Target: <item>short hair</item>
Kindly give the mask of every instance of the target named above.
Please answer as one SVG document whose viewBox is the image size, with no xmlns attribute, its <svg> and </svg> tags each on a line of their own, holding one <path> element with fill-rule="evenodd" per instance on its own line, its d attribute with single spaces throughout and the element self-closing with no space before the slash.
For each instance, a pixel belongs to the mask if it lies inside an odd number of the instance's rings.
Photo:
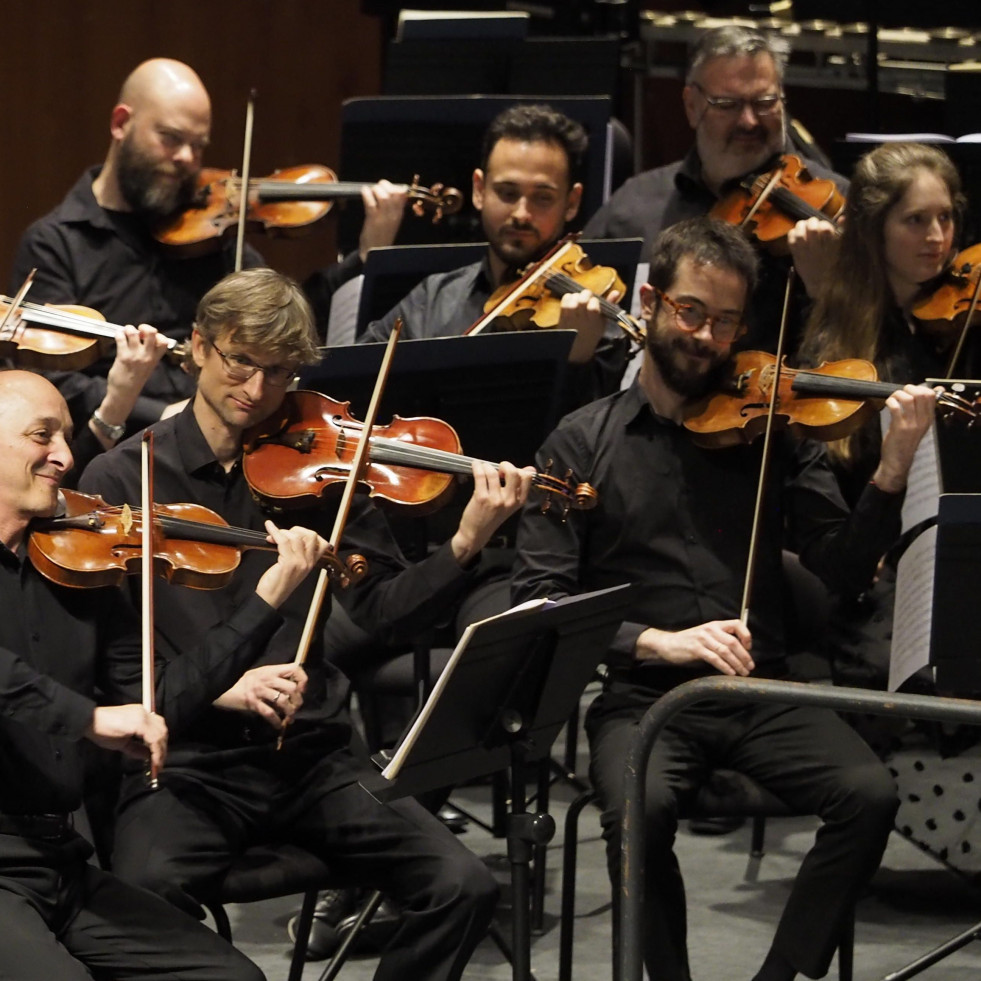
<svg viewBox="0 0 981 981">
<path fill-rule="evenodd" d="M 691 84 L 696 74 L 708 60 L 725 57 L 751 57 L 761 53 L 769 55 L 774 63 L 781 86 L 791 46 L 784 38 L 763 33 L 753 28 L 732 24 L 705 31 L 699 38 L 691 52 L 685 78 L 686 84 Z"/>
<path fill-rule="evenodd" d="M 688 257 L 697 266 L 713 266 L 733 271 L 743 279 L 746 285 L 747 301 L 755 289 L 758 275 L 759 259 L 744 233 L 735 226 L 717 219 L 701 216 L 676 223 L 659 234 L 652 247 L 648 279 L 650 285 L 664 292 L 668 291 L 674 283 L 681 260 Z"/>
<path fill-rule="evenodd" d="M 570 185 L 581 180 L 588 143 L 588 138 L 582 125 L 546 104 L 517 104 L 504 110 L 493 119 L 484 135 L 482 146 L 480 168 L 486 172 L 491 152 L 501 139 L 556 144 L 563 150 L 568 161 Z"/>
<path fill-rule="evenodd" d="M 321 361 L 312 310 L 300 287 L 290 278 L 270 268 L 260 267 L 232 273 L 222 279 L 201 298 L 197 308 L 194 327 L 211 347 L 220 336 L 227 333 L 239 344 L 264 348 L 276 361 L 310 365 Z"/>
</svg>

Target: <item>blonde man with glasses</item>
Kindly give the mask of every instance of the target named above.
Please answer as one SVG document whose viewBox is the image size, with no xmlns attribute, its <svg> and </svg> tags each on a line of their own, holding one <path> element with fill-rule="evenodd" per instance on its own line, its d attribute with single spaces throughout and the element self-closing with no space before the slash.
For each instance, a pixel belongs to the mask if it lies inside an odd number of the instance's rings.
<svg viewBox="0 0 981 981">
<path fill-rule="evenodd" d="M 409 978 L 457 981 L 489 922 L 498 892 L 492 875 L 440 822 L 413 801 L 381 805 L 358 786 L 362 766 L 352 751 L 345 679 L 329 661 L 322 629 L 316 630 L 305 666 L 293 664 L 313 590 L 311 578 L 281 606 L 279 625 L 252 666 L 211 704 L 173 720 L 174 738 L 159 789 L 148 794 L 135 771 L 124 778 L 112 866 L 121 878 L 154 891 L 178 907 L 198 916 L 236 857 L 253 842 L 289 841 L 322 858 L 336 873 L 338 886 L 380 888 L 404 914 L 378 965 L 375 981 Z M 216 511 L 233 526 L 261 530 L 267 512 L 253 498 L 242 471 L 243 433 L 280 409 L 290 380 L 301 366 L 319 361 L 311 309 L 297 285 L 272 269 L 256 268 L 229 275 L 207 292 L 198 307 L 191 343 L 196 392 L 183 412 L 155 424 L 155 499 L 161 503 L 198 503 Z M 340 551 L 361 553 L 368 561 L 366 579 L 336 594 L 354 621 L 388 643 L 409 643 L 470 587 L 471 565 L 500 524 L 526 500 L 531 474 L 507 464 L 475 466 L 473 494 L 452 537 L 424 560 L 410 567 L 393 541 L 386 522 L 365 494 L 355 494 Z M 227 610 L 271 561 L 266 553 L 249 551 L 224 588 L 196 591 L 158 582 L 155 594 L 157 656 L 166 663 L 221 624 Z M 116 504 L 139 499 L 138 436 L 92 461 L 81 486 Z M 337 504 L 290 510 L 291 521 L 330 536 Z M 286 720 L 292 720 L 280 751 L 275 747 Z"/>
<path fill-rule="evenodd" d="M 705 31 L 691 53 L 682 96 L 686 118 L 694 133 L 694 144 L 684 159 L 640 174 L 628 180 L 586 224 L 584 236 L 606 238 L 641 236 L 645 239 L 644 254 L 648 254 L 658 234 L 679 221 L 704 215 L 745 177 L 771 168 L 783 153 L 796 153 L 814 177 L 833 179 L 844 194 L 848 183 L 796 146 L 790 136 L 783 79 L 788 50 L 785 42 L 747 27 L 732 25 Z M 747 314 L 749 332 L 744 346 L 774 349 L 788 261 L 763 254 L 759 283 Z M 809 294 L 817 293 L 835 231 L 830 224 L 812 220 L 796 229 L 791 241 L 794 262 Z M 790 349 L 796 349 L 796 336 L 803 324 L 794 323 Z"/>
</svg>

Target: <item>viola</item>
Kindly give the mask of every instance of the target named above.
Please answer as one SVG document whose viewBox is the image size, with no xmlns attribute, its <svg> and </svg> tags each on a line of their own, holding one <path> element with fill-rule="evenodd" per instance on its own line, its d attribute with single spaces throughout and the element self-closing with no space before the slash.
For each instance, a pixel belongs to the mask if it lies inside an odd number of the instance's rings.
<svg viewBox="0 0 981 981">
<path fill-rule="evenodd" d="M 903 385 L 878 380 L 874 364 L 860 359 L 847 359 L 823 364 L 814 370 L 799 370 L 782 367 L 779 376 L 775 422 L 797 435 L 827 441 L 844 438 L 857 430 L 874 411 L 873 401 L 886 399 Z M 773 392 L 776 360 L 772 354 L 745 350 L 735 356 L 732 373 L 721 390 L 695 405 L 683 423 L 697 444 L 710 448 L 721 448 L 751 442 L 763 432 Z M 950 391 L 937 394 L 938 411 L 959 416 L 970 423 L 981 416 L 981 405 Z"/>
<path fill-rule="evenodd" d="M 142 557 L 143 509 L 109 505 L 100 497 L 66 489 L 61 492 L 67 508 L 64 515 L 33 522 L 27 550 L 34 567 L 51 580 L 64 586 L 84 588 L 119 585 L 126 575 L 140 573 Z M 264 532 L 232 527 L 213 511 L 196 504 L 153 505 L 154 572 L 171 583 L 204 589 L 217 588 L 229 583 L 245 548 L 276 551 L 276 546 L 268 542 Z M 351 555 L 345 560 L 331 553 L 322 560 L 333 583 L 343 588 L 363 577 L 368 565 L 361 555 Z"/>
<path fill-rule="evenodd" d="M 845 199 L 832 180 L 814 177 L 798 156 L 788 154 L 781 157 L 776 168 L 760 175 L 747 177 L 731 192 L 714 205 L 709 215 L 740 227 L 765 248 L 777 254 L 788 253 L 787 236 L 798 220 L 815 217 L 833 224 L 843 210 Z"/>
<path fill-rule="evenodd" d="M 11 298 L 0 295 L 0 357 L 9 358 L 19 365 L 34 370 L 80 370 L 111 354 L 108 344 L 123 330 L 121 326 L 106 322 L 101 313 L 85 306 L 40 304 L 25 302 L 15 304 Z M 179 361 L 185 356 L 187 344 L 168 337 L 168 356 Z"/>
<path fill-rule="evenodd" d="M 279 411 L 244 435 L 243 473 L 256 496 L 281 507 L 314 505 L 334 487 L 340 487 L 351 473 L 351 462 L 364 436 L 364 426 L 349 413 L 349 406 L 312 391 L 288 392 Z M 452 494 L 454 474 L 470 475 L 474 459 L 462 455 L 459 438 L 452 426 L 441 420 L 429 417 L 407 418 L 394 417 L 388 425 L 375 425 L 369 432 L 368 460 L 361 478 L 372 497 L 418 516 L 438 509 Z M 559 499 L 564 515 L 570 508 L 587 509 L 596 505 L 596 491 L 587 484 L 574 484 L 571 472 L 561 479 L 547 472 L 535 474 L 532 484 L 546 495 L 542 510 L 548 510 L 553 499 Z"/>
<path fill-rule="evenodd" d="M 364 182 L 341 182 L 330 168 L 320 165 L 300 165 L 275 171 L 270 177 L 248 180 L 246 222 L 249 229 L 288 237 L 301 234 L 328 213 L 335 199 L 360 197 Z M 219 248 L 224 236 L 239 225 L 243 194 L 242 180 L 234 170 L 203 168 L 198 177 L 196 198 L 191 207 L 155 229 L 155 237 L 160 242 L 186 256 L 201 255 Z M 420 185 L 416 176 L 411 184 L 394 185 L 406 194 L 416 215 L 432 214 L 434 223 L 444 215 L 460 211 L 464 196 L 457 190 L 437 183 L 428 188 Z"/>
<path fill-rule="evenodd" d="M 561 297 L 568 293 L 578 293 L 588 288 L 599 300 L 601 312 L 606 319 L 617 324 L 636 344 L 644 344 L 644 328 L 637 320 L 605 297 L 614 288 L 623 296 L 625 285 L 614 268 L 594 265 L 580 246 L 571 236 L 557 244 L 543 259 L 527 268 L 518 281 L 504 285 L 491 295 L 484 307 L 484 315 L 467 330 L 467 334 L 479 333 L 497 321 L 504 321 L 504 329 L 519 330 L 534 328 L 548 329 L 557 327 L 561 313 Z"/>
</svg>

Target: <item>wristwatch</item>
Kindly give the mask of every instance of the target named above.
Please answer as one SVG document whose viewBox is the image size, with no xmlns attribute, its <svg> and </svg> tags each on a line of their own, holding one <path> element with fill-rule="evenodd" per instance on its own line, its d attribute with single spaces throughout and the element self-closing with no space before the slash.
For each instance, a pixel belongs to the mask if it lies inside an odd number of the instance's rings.
<svg viewBox="0 0 981 981">
<path fill-rule="evenodd" d="M 92 413 L 91 420 L 97 430 L 101 434 L 107 439 L 115 442 L 122 438 L 125 432 L 125 424 L 112 425 L 104 421 L 99 415 L 97 410 Z"/>
</svg>

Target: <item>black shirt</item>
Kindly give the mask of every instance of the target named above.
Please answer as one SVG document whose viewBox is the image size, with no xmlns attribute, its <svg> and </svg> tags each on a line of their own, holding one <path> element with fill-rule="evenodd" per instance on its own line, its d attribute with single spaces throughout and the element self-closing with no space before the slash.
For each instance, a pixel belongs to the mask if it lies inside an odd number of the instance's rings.
<svg viewBox="0 0 981 981">
<path fill-rule="evenodd" d="M 448 544 L 417 565 L 408 566 L 393 541 L 384 518 L 365 495 L 357 494 L 344 532 L 342 554 L 358 552 L 368 560 L 368 576 L 358 585 L 337 593 L 354 620 L 385 642 L 405 641 L 428 625 L 464 591 L 469 578 L 453 557 Z M 279 516 L 263 510 L 252 497 L 239 462 L 227 474 L 205 441 L 190 405 L 181 414 L 154 424 L 154 498 L 160 504 L 195 503 L 212 509 L 233 526 L 262 531 L 268 516 L 285 526 L 305 525 L 330 538 L 336 506 L 291 510 Z M 193 590 L 158 581 L 155 598 L 158 657 L 168 660 L 177 656 L 253 591 L 263 572 L 276 560 L 276 552 L 247 550 L 229 584 L 217 589 Z M 167 766 L 206 769 L 263 758 L 277 733 L 259 718 L 211 707 L 189 720 L 182 740 L 171 740 Z M 317 630 L 305 667 L 310 678 L 303 705 L 284 744 L 291 749 L 319 754 L 348 744 L 350 733 L 345 707 L 347 686 L 343 676 L 325 659 L 321 633 Z M 93 461 L 82 478 L 82 488 L 116 504 L 140 500 L 140 438 L 134 437 Z M 284 621 L 264 645 L 256 664 L 288 663 L 294 659 L 316 581 L 312 574 L 279 609 Z"/>
<path fill-rule="evenodd" d="M 67 813 L 81 806 L 83 772 L 81 742 L 96 705 L 95 690 L 106 703 L 126 704 L 141 701 L 141 665 L 139 623 L 120 591 L 114 588 L 82 589 L 57 586 L 41 575 L 23 553 L 16 554 L 0 544 L 0 738 L 0 811 L 9 814 Z M 279 620 L 277 613 L 256 596 L 214 631 L 193 636 L 184 650 L 189 656 L 158 666 L 159 682 L 157 692 L 159 711 L 177 720 L 218 696 L 236 679 Z"/>
<path fill-rule="evenodd" d="M 99 311 L 108 322 L 119 325 L 148 323 L 177 341 L 189 338 L 197 305 L 203 294 L 234 268 L 234 240 L 230 240 L 211 253 L 191 258 L 171 254 L 154 239 L 145 220 L 136 215 L 103 209 L 95 199 L 91 185 L 102 168 L 92 167 L 82 175 L 64 199 L 52 212 L 32 224 L 23 235 L 15 256 L 11 279 L 11 293 L 18 288 L 32 267 L 38 271 L 28 297 L 31 301 L 84 305 Z M 105 391 L 105 377 L 112 360 L 106 357 L 82 372 L 59 373 L 53 379 L 68 402 L 77 426 L 84 423 L 101 401 Z M 143 389 L 143 398 L 149 400 L 136 409 L 144 424 L 158 417 L 163 406 L 193 394 L 193 380 L 165 357 Z M 243 267 L 264 265 L 262 257 L 248 246 L 243 255 Z"/>
<path fill-rule="evenodd" d="M 599 492 L 595 510 L 571 512 L 564 523 L 528 504 L 521 518 L 512 598 L 516 602 L 543 596 L 558 597 L 630 582 L 639 585 L 634 606 L 618 633 L 608 660 L 632 682 L 659 689 L 703 671 L 633 664 L 633 651 L 638 636 L 648 625 L 673 632 L 713 620 L 739 617 L 762 442 L 721 450 L 698 449 L 684 429 L 654 414 L 638 381 L 628 390 L 592 404 L 566 417 L 540 450 L 539 461 L 554 459 L 556 472 L 568 467 Z M 783 653 L 782 547 L 785 543 L 834 590 L 864 588 L 899 528 L 900 495 L 886 495 L 870 485 L 850 517 L 819 443 L 793 440 L 779 432 L 774 444 L 749 621 L 757 673 L 778 673 Z"/>
</svg>

